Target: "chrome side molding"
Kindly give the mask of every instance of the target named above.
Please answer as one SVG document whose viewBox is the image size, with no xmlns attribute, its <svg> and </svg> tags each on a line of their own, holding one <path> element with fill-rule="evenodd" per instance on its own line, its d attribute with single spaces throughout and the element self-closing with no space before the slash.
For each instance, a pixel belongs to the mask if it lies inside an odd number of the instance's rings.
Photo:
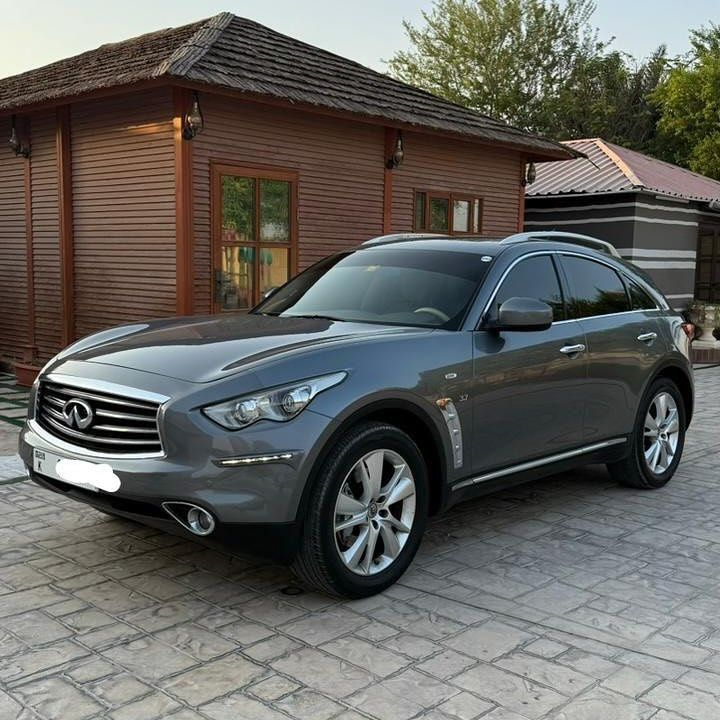
<svg viewBox="0 0 720 720">
<path fill-rule="evenodd" d="M 471 485 L 479 484 L 498 478 L 532 469 L 556 462 L 571 458 L 615 445 L 628 442 L 626 437 L 619 437 L 548 456 L 536 460 L 523 463 L 487 473 L 474 478 L 461 481 L 452 487 L 452 492 Z"/>
</svg>

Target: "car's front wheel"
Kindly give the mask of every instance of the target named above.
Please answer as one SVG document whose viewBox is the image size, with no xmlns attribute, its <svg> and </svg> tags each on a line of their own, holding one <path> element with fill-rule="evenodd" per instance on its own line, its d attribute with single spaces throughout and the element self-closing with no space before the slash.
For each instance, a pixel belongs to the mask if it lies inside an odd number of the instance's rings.
<svg viewBox="0 0 720 720">
<path fill-rule="evenodd" d="M 333 449 L 318 474 L 309 500 L 303 535 L 294 568 L 300 578 L 324 591 L 351 597 L 364 597 L 380 592 L 398 580 L 410 564 L 419 546 L 426 523 L 428 502 L 427 469 L 416 443 L 404 432 L 396 427 L 382 423 L 366 423 L 352 429 Z"/>
<path fill-rule="evenodd" d="M 650 386 L 644 397 L 640 407 L 631 441 L 630 451 L 625 459 L 608 465 L 611 476 L 619 483 L 631 487 L 645 489 L 654 489 L 664 486 L 673 476 L 680 461 L 684 444 L 686 425 L 686 416 L 683 398 L 676 384 L 667 378 L 658 378 Z"/>
</svg>

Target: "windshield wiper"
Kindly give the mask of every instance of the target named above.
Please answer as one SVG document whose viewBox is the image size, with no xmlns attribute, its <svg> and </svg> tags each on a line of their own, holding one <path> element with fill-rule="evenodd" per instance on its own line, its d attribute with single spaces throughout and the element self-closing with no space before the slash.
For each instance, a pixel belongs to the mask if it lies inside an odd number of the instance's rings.
<svg viewBox="0 0 720 720">
<path fill-rule="evenodd" d="M 289 315 L 281 316 L 282 317 L 287 317 L 309 319 L 321 319 L 335 321 L 345 321 L 341 318 L 322 314 L 293 314 Z"/>
</svg>

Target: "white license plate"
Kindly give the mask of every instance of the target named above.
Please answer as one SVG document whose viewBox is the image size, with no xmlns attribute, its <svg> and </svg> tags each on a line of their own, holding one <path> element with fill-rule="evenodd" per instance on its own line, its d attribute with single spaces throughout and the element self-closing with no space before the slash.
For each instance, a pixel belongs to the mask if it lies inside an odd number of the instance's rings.
<svg viewBox="0 0 720 720">
<path fill-rule="evenodd" d="M 100 490 L 108 492 L 116 492 L 120 486 L 120 480 L 109 465 L 105 463 L 101 464 L 67 458 L 43 450 L 35 449 L 33 453 L 33 469 L 37 473 L 65 483 L 96 492 Z"/>
</svg>

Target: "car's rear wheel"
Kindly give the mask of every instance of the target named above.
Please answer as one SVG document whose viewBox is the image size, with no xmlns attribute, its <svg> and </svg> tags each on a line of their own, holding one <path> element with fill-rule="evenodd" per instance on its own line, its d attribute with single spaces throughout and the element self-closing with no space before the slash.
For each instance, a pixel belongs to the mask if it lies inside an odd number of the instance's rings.
<svg viewBox="0 0 720 720">
<path fill-rule="evenodd" d="M 418 447 L 408 435 L 396 427 L 381 423 L 365 423 L 351 430 L 333 449 L 319 472 L 309 500 L 302 541 L 293 568 L 301 579 L 326 592 L 353 597 L 364 597 L 380 592 L 398 580 L 408 567 L 419 546 L 426 523 L 428 498 L 426 466 Z"/>
<path fill-rule="evenodd" d="M 651 385 L 645 395 L 640 407 L 631 441 L 630 451 L 625 459 L 608 465 L 611 476 L 619 483 L 631 487 L 645 489 L 654 489 L 664 486 L 673 476 L 680 461 L 684 444 L 686 425 L 686 415 L 682 395 L 674 382 L 667 378 L 658 378 Z"/>
</svg>

